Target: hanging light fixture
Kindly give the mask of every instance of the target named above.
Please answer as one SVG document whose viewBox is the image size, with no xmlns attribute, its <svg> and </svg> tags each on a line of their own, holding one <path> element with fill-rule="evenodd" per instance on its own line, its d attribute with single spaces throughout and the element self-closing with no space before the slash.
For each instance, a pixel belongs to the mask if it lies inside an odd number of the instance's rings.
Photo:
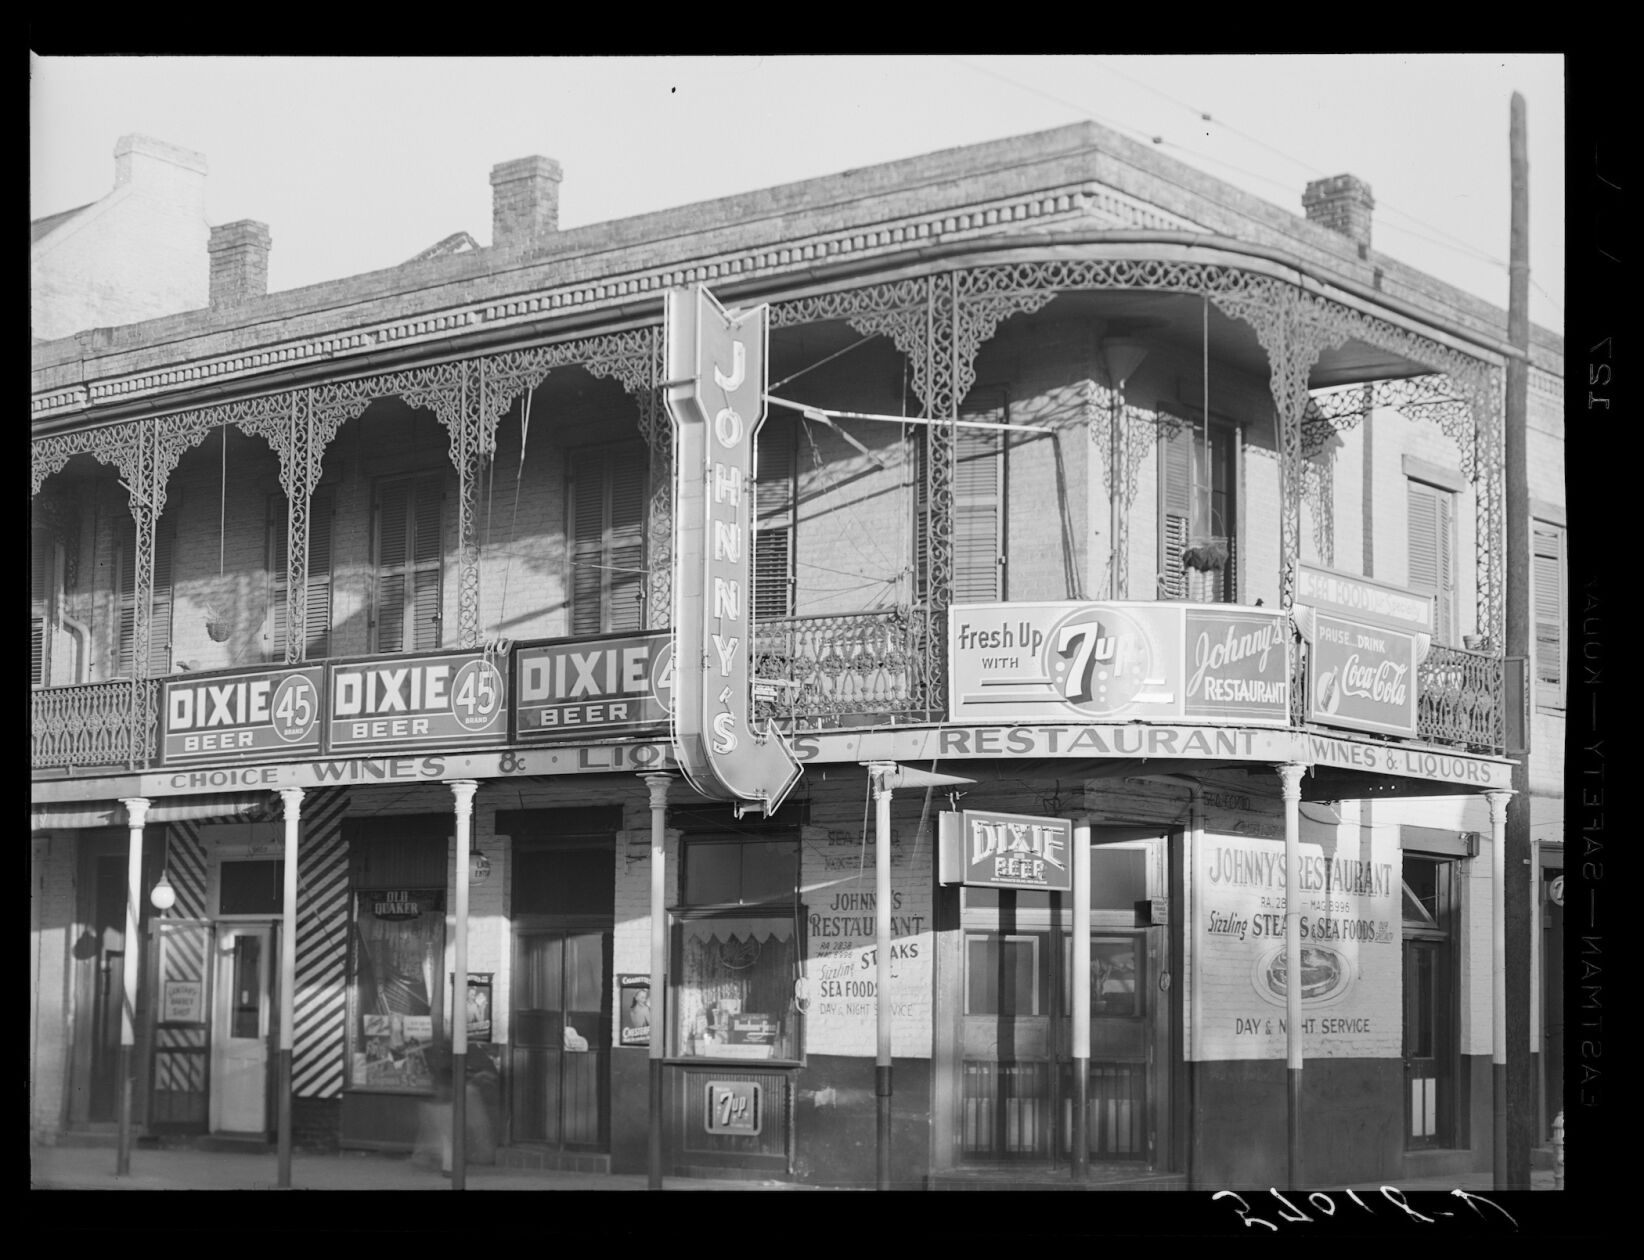
<svg viewBox="0 0 1644 1260">
<path fill-rule="evenodd" d="M 471 847 L 469 855 L 469 871 L 471 884 L 479 884 L 487 881 L 491 873 L 491 860 L 477 847 L 477 841 L 471 840 Z"/>
<path fill-rule="evenodd" d="M 167 871 L 169 852 L 169 837 L 167 837 L 162 854 L 162 869 L 158 879 L 150 892 L 150 901 L 154 908 L 162 913 L 169 910 L 176 903 L 176 893 L 167 876 Z"/>
</svg>

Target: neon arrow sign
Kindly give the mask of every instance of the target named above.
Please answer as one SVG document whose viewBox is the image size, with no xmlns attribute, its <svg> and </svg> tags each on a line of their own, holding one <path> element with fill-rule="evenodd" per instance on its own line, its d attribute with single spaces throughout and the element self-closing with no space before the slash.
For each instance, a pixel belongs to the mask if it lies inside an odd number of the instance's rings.
<svg viewBox="0 0 1644 1260">
<path fill-rule="evenodd" d="M 801 767 L 781 733 L 769 722 L 763 735 L 752 728 L 749 659 L 754 626 L 751 601 L 754 438 L 764 418 L 768 338 L 767 306 L 729 314 L 703 286 L 665 293 L 668 363 L 666 401 L 675 433 L 674 678 L 673 739 L 681 772 L 702 796 L 734 802 L 738 816 L 751 807 L 772 815 L 801 776 Z"/>
</svg>

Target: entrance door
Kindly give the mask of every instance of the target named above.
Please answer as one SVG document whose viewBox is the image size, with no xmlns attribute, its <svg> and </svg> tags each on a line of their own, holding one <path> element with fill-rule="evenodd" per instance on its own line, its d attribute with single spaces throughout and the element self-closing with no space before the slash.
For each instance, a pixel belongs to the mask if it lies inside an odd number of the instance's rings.
<svg viewBox="0 0 1644 1260">
<path fill-rule="evenodd" d="M 1074 1080 L 1071 1069 L 1071 893 L 1053 903 L 1051 894 L 965 888 L 957 1129 L 961 1157 L 968 1161 L 1058 1161 L 1072 1154 Z M 1170 1010 L 1160 978 L 1170 970 L 1168 928 L 1138 925 L 1137 903 L 1166 895 L 1166 842 L 1162 838 L 1101 843 L 1099 828 L 1092 852 L 1090 1069 L 1086 1131 L 1091 1160 L 1168 1162 L 1170 1051 Z"/>
<path fill-rule="evenodd" d="M 595 930 L 522 928 L 516 931 L 511 1029 L 512 1140 L 576 1149 L 604 1149 L 609 1139 L 609 1121 L 605 1101 L 608 1093 L 611 1043 L 610 979 L 610 932 Z"/>
<path fill-rule="evenodd" d="M 272 995 L 274 928 L 268 924 L 221 924 L 218 930 L 212 1030 L 210 1125 L 213 1132 L 265 1134 L 268 1127 L 269 1045 L 272 1022 Z"/>
<path fill-rule="evenodd" d="M 96 857 L 94 880 L 95 910 L 89 927 L 93 938 L 86 942 L 85 953 L 92 968 L 91 991 L 92 1035 L 90 1049 L 89 1094 L 85 1119 L 92 1123 L 112 1123 L 118 1119 L 119 1078 L 118 1070 L 122 1025 L 122 1006 L 125 999 L 124 972 L 127 884 L 127 858 L 120 856 Z"/>
</svg>

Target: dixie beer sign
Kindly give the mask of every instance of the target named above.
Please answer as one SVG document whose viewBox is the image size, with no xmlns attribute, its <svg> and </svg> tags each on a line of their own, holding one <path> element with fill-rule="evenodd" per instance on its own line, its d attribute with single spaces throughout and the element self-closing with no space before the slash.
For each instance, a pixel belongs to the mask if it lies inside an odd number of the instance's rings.
<svg viewBox="0 0 1644 1260">
<path fill-rule="evenodd" d="M 273 758 L 301 758 L 317 752 L 320 748 L 322 669 L 314 667 L 184 677 L 162 680 L 161 730 L 160 751 L 164 765 L 175 766 Z"/>
<path fill-rule="evenodd" d="M 516 644 L 513 661 L 516 739 L 522 742 L 556 742 L 609 736 L 664 733 L 668 729 L 672 692 L 672 648 L 668 632 Z"/>
<path fill-rule="evenodd" d="M 943 812 L 939 816 L 939 881 L 944 884 L 1041 891 L 1068 891 L 1072 889 L 1071 858 L 1073 836 L 1071 820 L 972 810 Z"/>
<path fill-rule="evenodd" d="M 483 746 L 507 741 L 508 718 L 504 677 L 489 655 L 479 651 L 465 653 L 398 657 L 329 665 L 326 674 L 327 751 L 345 757 L 389 750 L 460 745 Z"/>
<path fill-rule="evenodd" d="M 800 777 L 799 763 L 774 725 L 755 731 L 751 715 L 750 650 L 753 633 L 752 555 L 756 435 L 764 417 L 768 340 L 768 307 L 729 312 L 703 287 L 670 291 L 665 296 L 667 355 L 666 403 L 674 428 L 674 741 L 680 770 L 703 796 L 733 803 L 738 814 L 751 807 L 772 815 Z"/>
</svg>

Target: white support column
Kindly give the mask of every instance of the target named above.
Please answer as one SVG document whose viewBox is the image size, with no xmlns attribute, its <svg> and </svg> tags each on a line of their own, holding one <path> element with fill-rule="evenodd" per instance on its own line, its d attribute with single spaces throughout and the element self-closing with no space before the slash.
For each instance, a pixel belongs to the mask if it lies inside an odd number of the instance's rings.
<svg viewBox="0 0 1644 1260">
<path fill-rule="evenodd" d="M 298 852 L 301 823 L 302 788 L 281 788 L 284 823 L 284 857 L 280 968 L 280 1003 L 277 1078 L 277 1186 L 291 1188 L 292 1128 L 291 1115 L 293 1032 L 295 1009 L 295 967 L 298 877 Z"/>
<path fill-rule="evenodd" d="M 869 766 L 875 800 L 876 1010 L 877 1190 L 891 1189 L 890 1164 L 892 1078 L 892 1005 L 890 1000 L 891 908 L 890 877 L 890 815 L 892 795 L 892 779 L 898 768 L 893 762 L 873 762 Z"/>
<path fill-rule="evenodd" d="M 134 1012 L 139 981 L 139 966 L 141 954 L 140 921 L 143 831 L 150 802 L 147 798 L 135 797 L 120 800 L 128 814 L 129 835 L 127 904 L 123 954 L 123 987 L 118 1061 L 119 1083 L 119 1117 L 116 1173 L 121 1177 L 130 1172 L 132 1104 L 135 1030 Z"/>
<path fill-rule="evenodd" d="M 466 998 L 468 983 L 467 946 L 468 942 L 469 854 L 471 846 L 473 801 L 478 785 L 474 780 L 456 780 L 449 783 L 455 801 L 455 910 L 454 974 L 451 1004 L 447 1019 L 452 1031 L 452 1190 L 465 1190 L 466 1158 L 466 1106 L 467 1072 Z"/>
<path fill-rule="evenodd" d="M 1074 824 L 1071 870 L 1072 888 L 1072 954 L 1070 976 L 1072 993 L 1071 1064 L 1073 1072 L 1073 1107 L 1071 1172 L 1074 1180 L 1083 1182 L 1088 1172 L 1089 1136 L 1087 1126 L 1090 1050 L 1090 906 L 1091 824 L 1087 816 Z"/>
<path fill-rule="evenodd" d="M 1491 843 L 1492 965 L 1492 1042 L 1494 1189 L 1507 1190 L 1509 1178 L 1507 1139 L 1506 920 L 1505 908 L 1507 828 L 1507 806 L 1514 793 L 1502 790 L 1485 793 L 1490 812 L 1492 831 Z"/>
<path fill-rule="evenodd" d="M 1296 891 L 1299 885 L 1300 862 L 1299 847 L 1299 797 L 1304 765 L 1291 763 L 1277 767 L 1282 786 L 1285 835 L 1285 927 L 1286 993 L 1287 1113 L 1288 1187 L 1298 1189 L 1300 1177 L 1300 1096 L 1303 1061 L 1301 1021 L 1300 909 Z"/>
<path fill-rule="evenodd" d="M 673 776 L 661 774 L 641 775 L 649 791 L 650 823 L 650 900 L 651 956 L 649 1053 L 648 1190 L 662 1190 L 665 1140 L 664 1059 L 666 1050 L 667 978 L 666 869 L 665 861 L 667 800 Z"/>
</svg>

